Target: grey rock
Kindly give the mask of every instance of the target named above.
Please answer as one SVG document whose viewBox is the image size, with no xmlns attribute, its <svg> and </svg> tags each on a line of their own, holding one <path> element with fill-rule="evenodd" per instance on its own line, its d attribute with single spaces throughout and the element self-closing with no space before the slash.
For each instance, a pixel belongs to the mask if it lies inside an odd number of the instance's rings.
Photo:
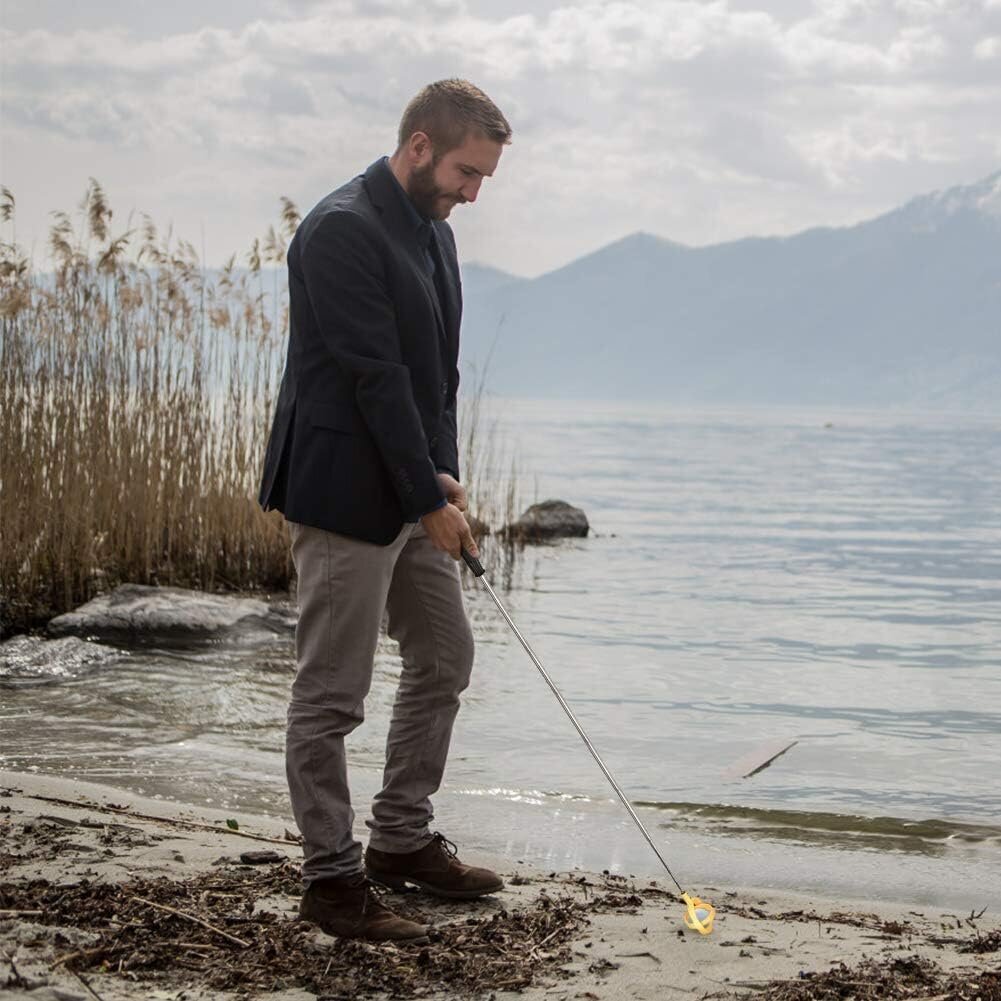
<svg viewBox="0 0 1001 1001">
<path fill-rule="evenodd" d="M 288 856 L 271 850 L 263 850 L 259 851 L 249 851 L 241 853 L 240 858 L 241 863 L 248 865 L 260 865 L 276 863 L 282 863 L 288 861 Z"/>
<path fill-rule="evenodd" d="M 0 681 L 29 682 L 57 681 L 78 676 L 86 670 L 106 664 L 120 656 L 118 652 L 105 646 L 89 642 L 74 636 L 67 636 L 56 639 L 21 635 L 0 644 Z"/>
<path fill-rule="evenodd" d="M 228 638 L 251 642 L 293 632 L 296 617 L 289 609 L 273 606 L 254 598 L 214 594 L 181 588 L 126 584 L 90 601 L 72 612 L 53 618 L 46 627 L 50 636 L 78 635 L 113 642 L 144 643 L 180 643 L 217 638 Z"/>
<path fill-rule="evenodd" d="M 561 500 L 548 500 L 531 506 L 514 522 L 504 529 L 505 536 L 527 542 L 546 541 L 561 538 L 587 537 L 589 526 L 585 512 Z"/>
</svg>

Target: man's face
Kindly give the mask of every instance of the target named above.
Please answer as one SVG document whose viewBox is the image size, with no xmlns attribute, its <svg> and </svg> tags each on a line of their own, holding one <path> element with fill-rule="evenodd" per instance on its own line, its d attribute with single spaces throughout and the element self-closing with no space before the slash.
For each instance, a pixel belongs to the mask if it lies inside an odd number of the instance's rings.
<svg viewBox="0 0 1001 1001">
<path fill-rule="evenodd" d="M 460 146 L 444 154 L 436 164 L 429 144 L 423 163 L 413 168 L 407 190 L 419 212 L 432 219 L 445 220 L 455 204 L 476 202 L 482 178 L 492 176 L 497 166 L 503 145 L 475 132 L 469 135 Z"/>
</svg>

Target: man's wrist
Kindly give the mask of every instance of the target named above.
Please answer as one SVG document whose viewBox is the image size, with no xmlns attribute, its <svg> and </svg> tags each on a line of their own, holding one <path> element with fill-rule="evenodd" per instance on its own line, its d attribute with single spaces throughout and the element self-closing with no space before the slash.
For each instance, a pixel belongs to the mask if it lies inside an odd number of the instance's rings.
<svg viewBox="0 0 1001 1001">
<path fill-rule="evenodd" d="M 440 501 L 428 510 L 424 512 L 422 516 L 432 513 L 445 507 L 448 502 L 446 498 L 442 498 Z"/>
</svg>

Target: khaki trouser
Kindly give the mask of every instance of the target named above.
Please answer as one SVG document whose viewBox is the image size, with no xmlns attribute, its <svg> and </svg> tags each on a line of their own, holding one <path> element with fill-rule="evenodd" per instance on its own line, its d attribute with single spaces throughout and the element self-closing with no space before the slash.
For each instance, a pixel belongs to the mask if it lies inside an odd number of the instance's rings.
<svg viewBox="0 0 1001 1001">
<path fill-rule="evenodd" d="M 468 685 L 473 659 L 473 639 L 463 605 L 457 563 L 433 546 L 419 523 L 405 523 L 394 543 L 384 547 L 291 522 L 292 557 L 298 574 L 297 670 L 288 711 L 286 767 L 293 813 L 304 839 L 303 881 L 355 873 L 361 869 L 361 845 L 353 836 L 354 813 L 350 801 L 344 738 L 363 721 L 383 612 L 388 611 L 389 635 L 400 643 L 402 670 L 388 734 L 383 786 L 372 805 L 370 844 L 381 852 L 411 852 L 428 843 L 433 812 L 430 797 L 440 787 L 460 694 Z"/>
</svg>

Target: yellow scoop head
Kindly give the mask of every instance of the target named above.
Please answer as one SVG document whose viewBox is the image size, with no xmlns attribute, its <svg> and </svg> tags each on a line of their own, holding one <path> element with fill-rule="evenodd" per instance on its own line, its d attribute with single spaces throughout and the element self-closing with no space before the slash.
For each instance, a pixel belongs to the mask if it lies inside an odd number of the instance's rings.
<svg viewBox="0 0 1001 1001">
<path fill-rule="evenodd" d="M 686 911 L 684 917 L 684 922 L 687 927 L 698 932 L 703 935 L 711 934 L 716 909 L 710 904 L 697 897 L 692 897 L 686 893 L 682 893 L 682 899 L 686 905 Z"/>
</svg>

